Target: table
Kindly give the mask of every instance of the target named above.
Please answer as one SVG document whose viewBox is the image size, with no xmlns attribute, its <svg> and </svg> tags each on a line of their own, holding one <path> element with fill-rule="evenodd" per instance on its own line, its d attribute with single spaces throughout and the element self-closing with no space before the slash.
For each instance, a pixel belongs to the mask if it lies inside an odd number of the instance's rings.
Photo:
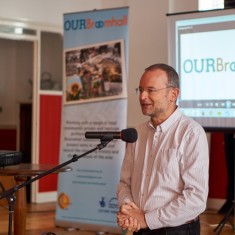
<svg viewBox="0 0 235 235">
<path fill-rule="evenodd" d="M 28 177 L 30 177 L 38 175 L 44 173 L 49 170 L 57 166 L 53 165 L 43 164 L 37 164 L 23 163 L 21 164 L 16 165 L 1 167 L 0 170 L 0 175 L 7 176 L 14 176 L 15 181 L 17 186 L 23 183 L 25 183 L 28 179 Z M 14 235 L 25 235 L 26 227 L 26 218 L 27 206 L 26 191 L 26 187 L 22 187 L 15 193 L 16 199 L 16 203 L 14 209 Z M 66 172 L 71 171 L 71 168 L 66 166 L 59 169 L 51 173 L 55 173 Z"/>
</svg>

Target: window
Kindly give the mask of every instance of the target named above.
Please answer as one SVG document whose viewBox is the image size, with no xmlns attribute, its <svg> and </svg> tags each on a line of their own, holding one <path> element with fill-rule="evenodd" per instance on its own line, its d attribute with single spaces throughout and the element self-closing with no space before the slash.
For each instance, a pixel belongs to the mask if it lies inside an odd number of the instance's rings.
<svg viewBox="0 0 235 235">
<path fill-rule="evenodd" d="M 216 9 L 223 9 L 224 7 L 224 0 L 198 0 L 199 7 L 199 11 L 209 10 Z"/>
</svg>

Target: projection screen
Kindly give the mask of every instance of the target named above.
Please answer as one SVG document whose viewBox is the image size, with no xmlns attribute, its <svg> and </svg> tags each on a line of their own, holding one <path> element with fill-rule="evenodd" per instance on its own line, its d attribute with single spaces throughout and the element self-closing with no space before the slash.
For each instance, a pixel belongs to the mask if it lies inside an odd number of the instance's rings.
<svg viewBox="0 0 235 235">
<path fill-rule="evenodd" d="M 169 64 L 173 66 L 179 74 L 180 78 L 180 96 L 178 100 L 178 105 L 184 114 L 191 117 L 197 121 L 208 131 L 235 131 L 235 9 L 216 10 L 203 12 L 194 12 L 174 14 L 168 14 L 168 52 Z"/>
</svg>

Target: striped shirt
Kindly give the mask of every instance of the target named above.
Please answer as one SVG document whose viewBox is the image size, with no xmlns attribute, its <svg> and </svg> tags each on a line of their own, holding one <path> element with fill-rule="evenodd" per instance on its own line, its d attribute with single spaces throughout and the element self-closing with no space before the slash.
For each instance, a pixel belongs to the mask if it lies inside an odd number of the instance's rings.
<svg viewBox="0 0 235 235">
<path fill-rule="evenodd" d="M 146 221 L 150 229 L 155 229 L 164 227 L 181 225 L 195 218 L 205 210 L 208 193 L 209 161 L 208 144 L 205 132 L 201 126 L 194 120 L 183 115 L 178 107 L 169 118 L 156 128 L 153 127 L 150 122 L 145 122 L 137 127 L 138 139 L 136 143 L 128 144 L 122 166 L 120 180 L 117 191 L 119 206 L 125 203 L 133 201 L 145 214 Z"/>
</svg>

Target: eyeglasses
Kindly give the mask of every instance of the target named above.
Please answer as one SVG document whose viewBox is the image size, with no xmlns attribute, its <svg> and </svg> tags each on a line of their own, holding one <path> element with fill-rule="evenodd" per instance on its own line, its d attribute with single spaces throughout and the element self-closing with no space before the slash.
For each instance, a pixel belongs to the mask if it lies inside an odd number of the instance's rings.
<svg viewBox="0 0 235 235">
<path fill-rule="evenodd" d="M 150 87 L 145 89 L 140 87 L 135 89 L 136 94 L 140 95 L 141 94 L 145 91 L 146 91 L 148 95 L 152 95 L 157 92 L 161 90 L 163 90 L 169 88 L 174 88 L 174 86 L 166 86 L 168 87 L 158 89 Z"/>
</svg>

